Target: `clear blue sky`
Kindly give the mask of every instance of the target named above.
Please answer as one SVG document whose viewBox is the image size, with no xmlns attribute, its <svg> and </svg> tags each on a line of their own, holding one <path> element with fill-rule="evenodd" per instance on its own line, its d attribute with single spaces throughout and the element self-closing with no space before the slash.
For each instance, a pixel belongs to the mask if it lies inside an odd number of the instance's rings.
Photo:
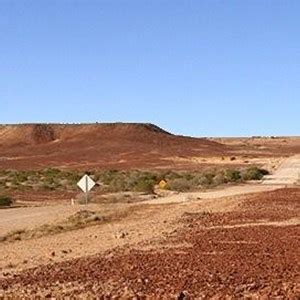
<svg viewBox="0 0 300 300">
<path fill-rule="evenodd" d="M 0 123 L 39 122 L 152 122 L 172 132 L 197 136 L 292 135 L 300 135 L 300 0 L 293 0 L 192 0 L 100 0 L 96 1 L 84 0 L 0 0 Z"/>
</svg>

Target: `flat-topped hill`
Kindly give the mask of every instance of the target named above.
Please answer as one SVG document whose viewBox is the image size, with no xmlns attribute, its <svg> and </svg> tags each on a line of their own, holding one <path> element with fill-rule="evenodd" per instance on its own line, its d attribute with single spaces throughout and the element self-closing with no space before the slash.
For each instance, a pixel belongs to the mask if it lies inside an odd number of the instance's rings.
<svg viewBox="0 0 300 300">
<path fill-rule="evenodd" d="M 220 155 L 230 149 L 230 146 L 225 146 L 220 143 L 203 138 L 196 138 L 174 135 L 153 124 L 133 123 L 99 123 L 95 124 L 36 124 L 0 125 L 0 168 L 14 168 L 19 169 L 51 167 L 55 166 L 77 168 L 145 168 L 161 166 L 169 164 L 168 157 L 180 157 Z"/>
</svg>

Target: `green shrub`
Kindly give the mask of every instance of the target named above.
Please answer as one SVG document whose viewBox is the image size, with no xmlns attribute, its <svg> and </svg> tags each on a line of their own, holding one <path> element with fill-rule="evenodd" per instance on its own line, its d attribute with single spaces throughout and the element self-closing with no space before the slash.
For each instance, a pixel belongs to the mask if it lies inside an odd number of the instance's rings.
<svg viewBox="0 0 300 300">
<path fill-rule="evenodd" d="M 208 188 L 222 184 L 232 182 L 239 182 L 245 180 L 259 180 L 268 172 L 256 167 L 252 167 L 242 171 L 234 170 L 228 170 L 224 171 L 212 168 L 207 171 L 143 171 L 139 170 L 131 171 L 120 171 L 116 170 L 104 171 L 94 171 L 88 172 L 95 181 L 99 181 L 100 186 L 99 189 L 103 192 L 122 192 L 131 191 L 152 193 L 155 185 L 163 179 L 168 183 L 167 189 L 178 191 L 187 191 L 196 190 L 204 187 Z M 45 190 L 69 189 L 73 190 L 77 189 L 76 184 L 84 174 L 85 172 L 73 170 L 61 170 L 53 168 L 37 171 L 23 171 L 9 170 L 0 172 L 3 175 L 0 182 L 1 189 L 23 189 L 36 187 Z"/>
<path fill-rule="evenodd" d="M 6 186 L 6 182 L 4 180 L 0 180 L 0 187 L 5 187 Z"/>
<path fill-rule="evenodd" d="M 0 207 L 4 207 L 11 206 L 13 202 L 11 198 L 7 196 L 0 196 Z"/>
<path fill-rule="evenodd" d="M 224 172 L 219 172 L 221 173 L 216 174 L 213 179 L 214 186 L 215 184 L 216 186 L 219 185 L 226 183 L 226 181 L 225 177 Z"/>
<path fill-rule="evenodd" d="M 155 184 L 155 181 L 151 179 L 145 178 L 143 178 L 137 182 L 133 188 L 134 191 L 138 192 L 153 193 Z"/>
<path fill-rule="evenodd" d="M 55 190 L 55 187 L 50 184 L 45 183 L 43 184 L 42 185 L 42 189 L 47 191 L 51 191 Z"/>
<path fill-rule="evenodd" d="M 269 172 L 267 170 L 261 169 L 257 167 L 252 167 L 242 172 L 242 179 L 245 180 L 261 180 L 264 176 L 269 174 Z"/>
<path fill-rule="evenodd" d="M 128 187 L 126 183 L 126 178 L 123 176 L 117 176 L 114 178 L 109 182 L 107 182 L 108 187 L 108 191 L 112 192 L 116 192 L 127 191 L 128 189 Z"/>
<path fill-rule="evenodd" d="M 195 177 L 195 175 L 190 173 L 185 173 L 181 176 L 184 178 L 188 180 L 189 181 L 193 180 Z"/>
<path fill-rule="evenodd" d="M 154 189 L 154 187 L 157 182 L 157 178 L 156 174 L 147 172 L 141 172 L 137 171 L 132 173 L 127 174 L 126 179 L 126 185 L 128 190 L 131 190 L 139 192 L 148 192 L 152 193 Z"/>
<path fill-rule="evenodd" d="M 192 189 L 192 182 L 188 180 L 185 178 L 178 178 L 168 181 L 167 189 L 180 192 L 183 192 L 188 191 Z"/>
<path fill-rule="evenodd" d="M 71 172 L 73 171 L 66 171 L 68 172 L 64 172 L 62 176 L 60 176 L 68 180 L 69 184 L 72 184 L 76 185 L 76 184 L 81 178 L 84 174 L 83 173 L 79 173 L 75 171 Z"/>
<path fill-rule="evenodd" d="M 20 183 L 17 178 L 14 177 L 11 181 L 11 185 L 14 186 L 19 186 L 20 184 Z"/>
<path fill-rule="evenodd" d="M 49 185 L 55 184 L 56 181 L 55 178 L 51 177 L 47 177 L 44 179 L 44 183 L 46 184 L 50 184 Z"/>
<path fill-rule="evenodd" d="M 201 173 L 194 176 L 194 178 L 192 180 L 193 186 L 196 187 L 207 187 L 213 184 L 213 179 L 215 175 L 212 173 Z"/>
<path fill-rule="evenodd" d="M 48 168 L 49 169 L 45 169 L 43 172 L 43 174 L 45 177 L 49 177 L 51 178 L 56 177 L 62 172 L 58 169 L 54 168 Z"/>
<path fill-rule="evenodd" d="M 19 171 L 15 171 L 11 173 L 10 172 L 10 177 L 12 182 L 17 185 L 25 182 L 28 180 L 28 174 L 27 176 L 26 172 Z"/>
<path fill-rule="evenodd" d="M 204 175 L 208 183 L 208 185 L 212 185 L 214 181 L 215 173 L 211 172 L 207 172 L 209 173 L 205 173 Z"/>
<path fill-rule="evenodd" d="M 234 170 L 226 170 L 224 174 L 225 180 L 225 182 L 237 182 L 241 180 L 241 176 L 240 171 Z"/>
<path fill-rule="evenodd" d="M 162 175 L 164 175 L 162 179 L 171 180 L 181 178 L 181 175 L 173 171 L 169 171 L 167 172 L 166 172 Z"/>
<path fill-rule="evenodd" d="M 99 178 L 101 187 L 103 191 L 112 192 L 134 191 L 141 192 L 153 192 L 154 187 L 157 182 L 157 174 L 148 172 L 136 171 L 127 172 L 117 171 L 106 171 L 102 173 L 96 173 L 97 178 Z"/>
</svg>

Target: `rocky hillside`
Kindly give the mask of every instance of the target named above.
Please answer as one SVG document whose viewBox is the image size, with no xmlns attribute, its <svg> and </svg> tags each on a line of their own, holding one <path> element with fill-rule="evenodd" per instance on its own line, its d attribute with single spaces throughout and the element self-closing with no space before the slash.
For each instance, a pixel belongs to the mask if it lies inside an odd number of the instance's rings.
<svg viewBox="0 0 300 300">
<path fill-rule="evenodd" d="M 0 126 L 0 168 L 12 168 L 21 169 L 50 167 L 91 168 L 103 168 L 107 169 L 116 168 L 153 168 L 170 164 L 169 157 L 180 157 L 220 155 L 231 148 L 217 142 L 208 140 L 204 138 L 194 138 L 174 135 L 152 124 L 120 123 L 112 123 L 110 124 L 40 124 L 6 125 Z"/>
</svg>

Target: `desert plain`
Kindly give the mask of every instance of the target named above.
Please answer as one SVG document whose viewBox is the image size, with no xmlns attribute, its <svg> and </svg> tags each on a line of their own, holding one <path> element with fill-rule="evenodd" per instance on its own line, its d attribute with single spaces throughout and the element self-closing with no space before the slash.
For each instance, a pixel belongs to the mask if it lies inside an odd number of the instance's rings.
<svg viewBox="0 0 300 300">
<path fill-rule="evenodd" d="M 117 123 L 113 124 L 32 124 L 0 126 L 0 196 L 12 202 L 0 208 L 0 299 L 31 298 L 137 299 L 300 299 L 300 137 L 197 138 L 174 135 L 152 124 L 137 124 Z M 76 184 L 83 174 L 87 174 L 97 183 L 89 195 L 89 204 L 84 203 L 83 196 Z"/>
</svg>

